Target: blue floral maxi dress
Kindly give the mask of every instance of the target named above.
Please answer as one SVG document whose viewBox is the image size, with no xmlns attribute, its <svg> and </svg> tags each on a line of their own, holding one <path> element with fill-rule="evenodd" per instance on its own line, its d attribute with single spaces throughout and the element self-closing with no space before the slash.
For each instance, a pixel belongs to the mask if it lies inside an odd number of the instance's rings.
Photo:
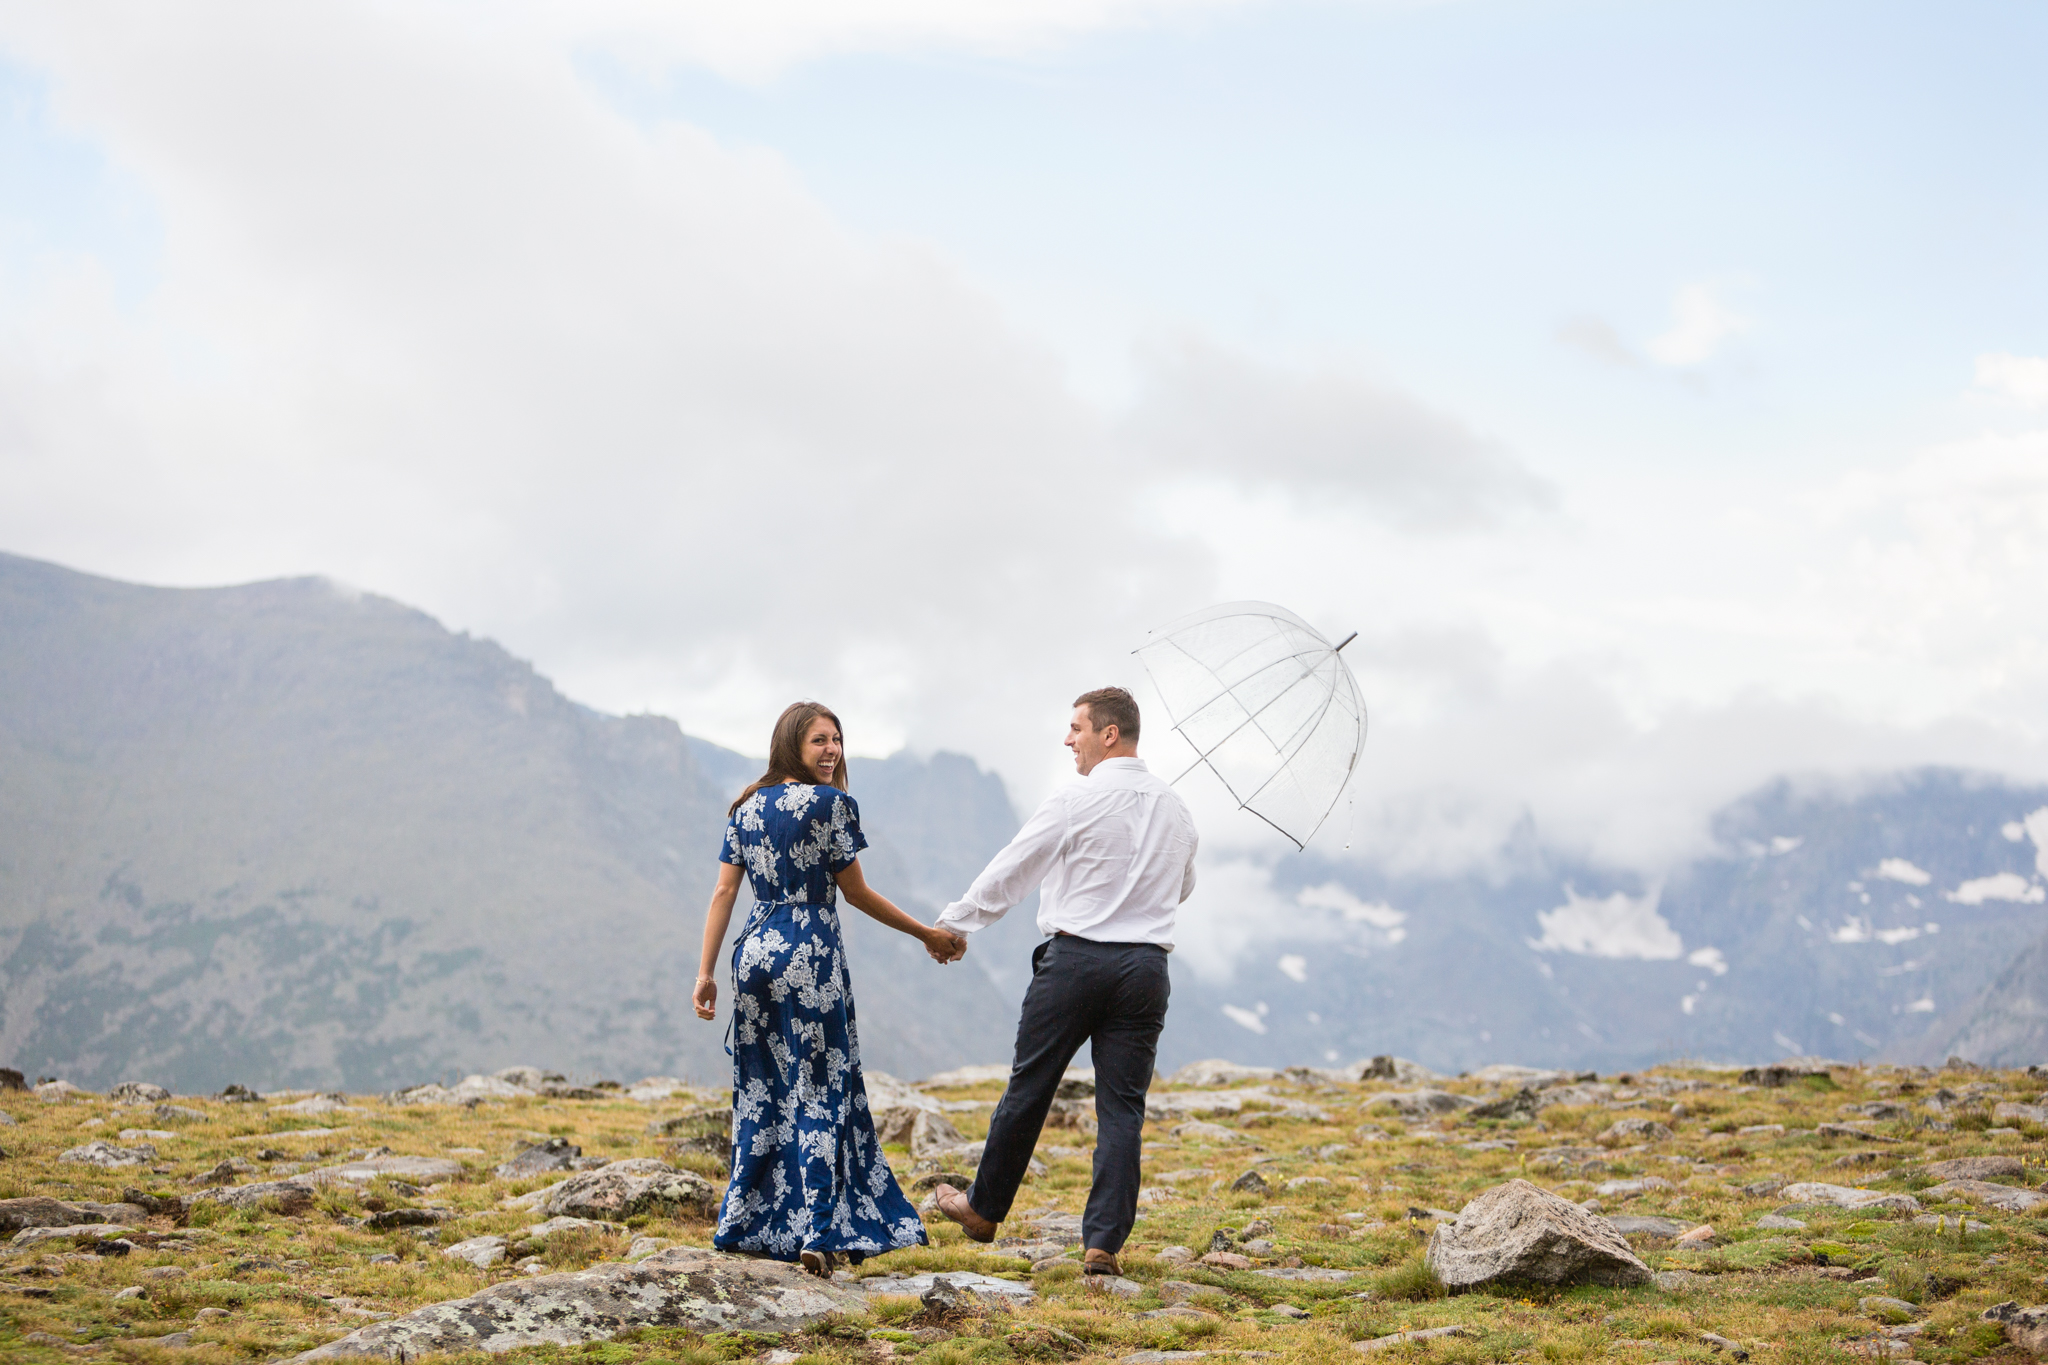
<svg viewBox="0 0 2048 1365">
<path fill-rule="evenodd" d="M 836 905 L 836 878 L 866 845 L 854 800 L 834 787 L 787 783 L 763 788 L 740 805 L 729 821 L 720 861 L 746 867 L 755 903 L 732 951 L 734 1094 L 732 1173 L 713 1244 L 720 1249 L 759 1252 L 793 1261 L 803 1249 L 870 1254 L 925 1244 L 924 1224 L 900 1189 L 879 1147 L 862 1078 L 852 999 Z"/>
</svg>

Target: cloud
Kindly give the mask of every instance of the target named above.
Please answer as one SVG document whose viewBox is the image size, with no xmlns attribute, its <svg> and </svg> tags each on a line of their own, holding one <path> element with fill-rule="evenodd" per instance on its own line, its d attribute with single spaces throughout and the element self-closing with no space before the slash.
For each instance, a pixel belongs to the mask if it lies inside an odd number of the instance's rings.
<svg viewBox="0 0 2048 1365">
<path fill-rule="evenodd" d="M 2028 408 L 2048 408 L 2048 357 L 2025 357 L 2004 353 L 1984 353 L 1975 359 L 1975 386 L 1982 392 L 2010 400 Z"/>
<path fill-rule="evenodd" d="M 1241 484 L 1282 488 L 1302 499 L 1346 498 L 1388 519 L 1432 526 L 1474 525 L 1513 511 L 1549 509 L 1556 491 L 1493 441 L 1400 391 L 1340 368 L 1299 375 L 1263 365 L 1192 336 L 1149 344 L 1141 353 L 1142 397 L 1123 427 L 1124 440 L 1160 476 L 1214 475 Z"/>
<path fill-rule="evenodd" d="M 1751 319 L 1732 311 L 1722 296 L 1728 286 L 1711 282 L 1696 282 L 1679 287 L 1672 300 L 1672 327 L 1648 342 L 1645 348 L 1651 359 L 1670 367 L 1696 366 L 1714 358 L 1724 341 L 1751 327 Z"/>
<path fill-rule="evenodd" d="M 1658 891 L 1635 897 L 1619 892 L 1598 898 L 1583 896 L 1567 885 L 1565 904 L 1536 916 L 1543 935 L 1529 944 L 1540 951 L 1563 951 L 1587 956 L 1621 959 L 1663 960 L 1679 958 L 1684 948 L 1679 934 L 1657 913 Z"/>
</svg>

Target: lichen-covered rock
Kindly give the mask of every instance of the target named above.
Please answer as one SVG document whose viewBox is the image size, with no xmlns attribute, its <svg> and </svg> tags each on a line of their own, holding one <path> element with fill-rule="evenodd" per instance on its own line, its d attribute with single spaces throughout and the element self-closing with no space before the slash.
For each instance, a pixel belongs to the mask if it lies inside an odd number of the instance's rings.
<svg viewBox="0 0 2048 1365">
<path fill-rule="evenodd" d="M 0 1200 L 0 1232 L 9 1232 L 32 1227 L 60 1227 L 92 1223 L 100 1220 L 79 1205 L 44 1196 L 29 1196 Z"/>
<path fill-rule="evenodd" d="M 2019 1157 L 2008 1155 L 1994 1155 L 1956 1158 L 1931 1162 L 1919 1167 L 1917 1172 L 1938 1181 L 1966 1180 L 1979 1181 L 2024 1180 L 2025 1166 Z"/>
<path fill-rule="evenodd" d="M 1919 1199 L 1931 1202 L 1955 1200 L 2016 1213 L 2025 1213 L 2048 1203 L 2048 1197 L 2033 1190 L 1973 1179 L 1953 1179 L 1919 1192 Z"/>
<path fill-rule="evenodd" d="M 162 1086 L 147 1082 L 127 1081 L 116 1085 L 108 1094 L 108 1098 L 116 1103 L 161 1102 L 171 1099 L 171 1093 Z"/>
<path fill-rule="evenodd" d="M 208 1188 L 183 1197 L 183 1204 L 188 1213 L 196 1205 L 203 1202 L 215 1202 L 237 1209 L 269 1207 L 282 1214 L 293 1215 L 304 1213 L 312 1207 L 317 1191 L 303 1176 L 281 1181 L 262 1182 L 239 1186 Z"/>
<path fill-rule="evenodd" d="M 442 1249 L 441 1254 L 446 1257 L 464 1261 L 480 1269 L 488 1269 L 503 1262 L 507 1258 L 508 1244 L 506 1237 L 494 1235 L 487 1235 L 464 1240 Z"/>
<path fill-rule="evenodd" d="M 546 1216 L 566 1216 L 618 1223 L 642 1213 L 686 1213 L 703 1219 L 714 1216 L 723 1192 L 702 1176 L 673 1168 L 654 1159 L 639 1158 L 614 1162 L 598 1170 L 583 1172 L 551 1188 L 538 1208 Z"/>
<path fill-rule="evenodd" d="M 124 1148 L 102 1140 L 97 1140 L 65 1151 L 57 1158 L 60 1162 L 90 1165 L 110 1169 L 147 1164 L 157 1158 L 158 1152 L 152 1144 L 143 1143 L 131 1148 Z"/>
<path fill-rule="evenodd" d="M 908 1142 L 913 1157 L 923 1157 L 943 1151 L 949 1151 L 966 1145 L 968 1140 L 953 1124 L 940 1113 L 919 1110 L 915 1115 L 908 1133 Z"/>
<path fill-rule="evenodd" d="M 1669 1140 L 1675 1135 L 1669 1126 L 1657 1121 L 1643 1118 L 1630 1118 L 1617 1121 L 1600 1134 L 1598 1140 L 1604 1143 L 1639 1142 L 1653 1142 Z"/>
<path fill-rule="evenodd" d="M 1983 1320 L 2002 1324 L 2007 1340 L 2035 1358 L 2048 1357 L 2048 1306 L 2020 1307 L 2016 1302 L 2008 1301 L 1986 1310 L 1980 1315 Z"/>
<path fill-rule="evenodd" d="M 1802 1182 L 1786 1185 L 1780 1192 L 1780 1196 L 1791 1202 L 1825 1205 L 1856 1210 L 1887 1212 L 1919 1212 L 1922 1204 L 1912 1196 L 1846 1187 L 1821 1182 Z"/>
<path fill-rule="evenodd" d="M 1453 1219 L 1439 1222 L 1430 1236 L 1426 1259 L 1441 1281 L 1455 1290 L 1496 1282 L 1554 1284 L 1587 1283 L 1610 1286 L 1648 1284 L 1652 1275 L 1615 1229 L 1603 1219 L 1522 1179 L 1515 1179 L 1478 1195 Z"/>
<path fill-rule="evenodd" d="M 630 1328 L 663 1327 L 703 1332 L 740 1330 L 778 1334 L 806 1328 L 835 1313 L 861 1313 L 866 1302 L 854 1288 L 807 1275 L 793 1265 L 688 1248 L 671 1248 L 637 1263 L 603 1263 L 579 1272 L 508 1281 L 461 1300 L 436 1305 L 366 1327 L 292 1359 L 296 1362 L 359 1358 L 409 1359 L 435 1352 L 503 1352 L 529 1346 L 568 1346 L 609 1339 Z"/>
<path fill-rule="evenodd" d="M 1478 1102 L 1470 1097 L 1435 1089 L 1420 1089 L 1409 1092 L 1382 1092 L 1367 1096 L 1361 1106 L 1368 1111 L 1382 1105 L 1389 1106 L 1404 1117 L 1425 1119 L 1476 1107 Z"/>
<path fill-rule="evenodd" d="M 516 1179 L 531 1175 L 572 1168 L 572 1162 L 582 1155 L 581 1148 L 562 1137 L 556 1136 L 525 1148 L 506 1162 L 496 1167 L 494 1174 L 500 1179 Z"/>
<path fill-rule="evenodd" d="M 462 1163 L 446 1158 L 399 1155 L 386 1155 L 361 1159 L 306 1172 L 300 1179 L 322 1185 L 336 1182 L 365 1183 L 384 1176 L 414 1183 L 431 1184 L 456 1178 L 463 1174 Z"/>
</svg>

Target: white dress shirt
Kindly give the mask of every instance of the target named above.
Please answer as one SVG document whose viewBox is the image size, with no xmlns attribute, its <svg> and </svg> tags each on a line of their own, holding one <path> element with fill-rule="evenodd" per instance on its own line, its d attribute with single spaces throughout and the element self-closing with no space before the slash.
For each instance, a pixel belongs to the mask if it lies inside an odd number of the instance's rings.
<svg viewBox="0 0 2048 1365">
<path fill-rule="evenodd" d="M 1061 932 L 1101 942 L 1147 942 L 1171 950 L 1176 907 L 1194 890 L 1197 832 L 1186 802 L 1134 756 L 1102 759 L 1086 777 L 1059 790 L 1045 800 L 960 899 L 945 908 L 938 923 L 967 934 L 996 921 L 1043 882 L 1037 925 L 1046 936 Z"/>
</svg>

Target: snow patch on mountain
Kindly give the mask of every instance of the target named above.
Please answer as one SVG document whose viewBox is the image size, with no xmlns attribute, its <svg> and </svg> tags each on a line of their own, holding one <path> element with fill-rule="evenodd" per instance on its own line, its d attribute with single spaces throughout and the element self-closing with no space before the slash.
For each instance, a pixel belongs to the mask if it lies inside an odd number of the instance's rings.
<svg viewBox="0 0 2048 1365">
<path fill-rule="evenodd" d="M 1602 958 L 1666 960 L 1679 958 L 1684 951 L 1681 937 L 1658 912 L 1659 890 L 1635 897 L 1621 892 L 1598 898 L 1583 896 L 1567 883 L 1565 904 L 1536 916 L 1543 935 L 1529 944 L 1540 951 L 1561 951 Z"/>
<path fill-rule="evenodd" d="M 1894 857 L 1881 860 L 1877 872 L 1878 877 L 1917 886 L 1927 886 L 1932 880 L 1931 874 L 1905 859 Z"/>
<path fill-rule="evenodd" d="M 1980 905 L 1993 900 L 2027 904 L 2048 902 L 2048 890 L 2011 871 L 1997 874 L 1965 881 L 1953 891 L 1944 893 L 1947 900 L 1966 905 Z"/>
</svg>

